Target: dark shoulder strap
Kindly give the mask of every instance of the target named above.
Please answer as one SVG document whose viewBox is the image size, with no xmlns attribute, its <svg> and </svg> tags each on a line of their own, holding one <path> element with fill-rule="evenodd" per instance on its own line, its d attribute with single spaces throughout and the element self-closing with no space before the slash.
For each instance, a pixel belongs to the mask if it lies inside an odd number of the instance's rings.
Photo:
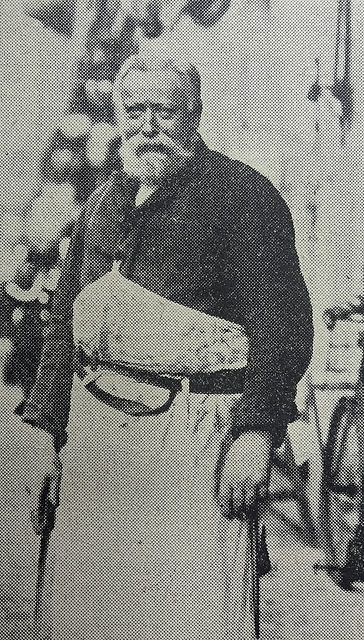
<svg viewBox="0 0 364 640">
<path fill-rule="evenodd" d="M 100 185 L 92 192 L 87 201 L 85 207 L 85 218 L 87 223 L 90 223 L 92 221 L 92 217 L 97 213 L 104 199 L 109 192 L 112 188 L 114 184 L 114 172 L 109 178 Z"/>
</svg>

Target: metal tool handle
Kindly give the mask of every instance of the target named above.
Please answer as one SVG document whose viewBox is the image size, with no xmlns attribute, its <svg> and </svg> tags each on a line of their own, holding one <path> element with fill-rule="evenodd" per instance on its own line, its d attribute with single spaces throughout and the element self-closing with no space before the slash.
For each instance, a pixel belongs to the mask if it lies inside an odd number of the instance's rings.
<svg viewBox="0 0 364 640">
<path fill-rule="evenodd" d="M 42 623 L 42 601 L 43 597 L 46 566 L 49 543 L 51 534 L 55 524 L 56 508 L 48 499 L 45 495 L 44 502 L 44 528 L 40 538 L 38 558 L 37 569 L 36 587 L 34 613 L 34 617 L 35 631 L 37 632 Z"/>
<path fill-rule="evenodd" d="M 250 610 L 254 621 L 254 639 L 259 640 L 260 636 L 260 595 L 259 572 L 258 565 L 259 543 L 259 511 L 258 500 L 256 499 L 254 507 L 249 515 L 249 531 L 248 535 L 249 543 L 250 569 L 250 578 L 249 582 L 251 587 L 249 595 L 250 595 L 250 602 L 247 609 Z"/>
<path fill-rule="evenodd" d="M 260 575 L 259 566 L 259 506 L 257 497 L 254 504 L 245 517 L 239 521 L 236 536 L 236 542 L 231 565 L 229 593 L 228 622 L 228 634 L 229 640 L 258 640 L 260 636 L 260 628 L 259 579 Z"/>
</svg>

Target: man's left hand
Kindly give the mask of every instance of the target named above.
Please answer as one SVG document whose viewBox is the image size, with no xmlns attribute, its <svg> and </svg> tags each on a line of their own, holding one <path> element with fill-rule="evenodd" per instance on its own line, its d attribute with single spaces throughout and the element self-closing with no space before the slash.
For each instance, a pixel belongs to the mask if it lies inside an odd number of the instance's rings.
<svg viewBox="0 0 364 640">
<path fill-rule="evenodd" d="M 219 490 L 219 504 L 223 515 L 230 519 L 244 517 L 254 506 L 257 496 L 264 499 L 267 494 L 270 475 L 272 454 L 272 439 L 271 434 L 265 431 L 248 431 L 242 433 L 233 443 L 228 451 L 222 469 Z"/>
</svg>

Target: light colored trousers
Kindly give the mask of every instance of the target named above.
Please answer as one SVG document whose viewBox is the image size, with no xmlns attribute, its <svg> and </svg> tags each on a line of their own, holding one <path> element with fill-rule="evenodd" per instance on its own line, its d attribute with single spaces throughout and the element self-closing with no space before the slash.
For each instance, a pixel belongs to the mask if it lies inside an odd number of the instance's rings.
<svg viewBox="0 0 364 640">
<path fill-rule="evenodd" d="M 67 446 L 62 450 L 63 472 L 60 505 L 49 551 L 40 638 L 55 640 L 212 640 L 233 639 L 238 632 L 231 629 L 231 590 L 236 590 L 231 577 L 236 569 L 237 542 L 245 544 L 245 528 L 236 521 L 231 522 L 220 515 L 216 491 L 220 464 L 229 441 L 228 418 L 225 414 L 229 396 L 190 395 L 187 389 L 180 393 L 168 413 L 152 417 L 130 417 L 100 402 L 88 393 L 79 381 L 74 383 Z M 243 567 L 238 567 L 238 575 L 243 576 Z"/>
</svg>

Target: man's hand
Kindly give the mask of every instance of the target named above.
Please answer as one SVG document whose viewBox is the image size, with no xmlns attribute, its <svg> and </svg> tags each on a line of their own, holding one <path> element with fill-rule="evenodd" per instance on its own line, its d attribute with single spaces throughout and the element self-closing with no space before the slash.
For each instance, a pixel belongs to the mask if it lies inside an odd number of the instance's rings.
<svg viewBox="0 0 364 640">
<path fill-rule="evenodd" d="M 47 524 L 47 517 L 49 506 L 56 508 L 59 502 L 59 493 L 62 467 L 60 459 L 55 450 L 52 436 L 46 432 L 35 428 L 30 428 L 29 437 L 29 445 L 31 453 L 31 467 L 27 487 L 30 503 L 30 515 L 33 528 L 36 535 L 41 535 Z"/>
<path fill-rule="evenodd" d="M 222 468 L 219 491 L 219 503 L 223 515 L 229 519 L 241 518 L 249 512 L 254 505 L 257 496 L 263 498 L 267 496 L 270 473 L 272 453 L 272 439 L 270 433 L 263 431 L 248 431 L 241 434 L 233 443 L 228 451 Z"/>
</svg>

